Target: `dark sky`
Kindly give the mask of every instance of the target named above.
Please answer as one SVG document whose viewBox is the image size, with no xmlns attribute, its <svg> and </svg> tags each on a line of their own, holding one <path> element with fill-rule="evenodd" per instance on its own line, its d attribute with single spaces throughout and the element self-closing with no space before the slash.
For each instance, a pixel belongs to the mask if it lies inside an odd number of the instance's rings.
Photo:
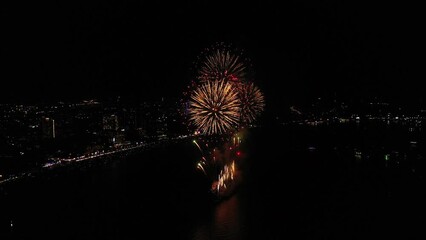
<svg viewBox="0 0 426 240">
<path fill-rule="evenodd" d="M 200 51 L 216 42 L 226 42 L 246 50 L 248 57 L 252 59 L 257 83 L 264 91 L 268 102 L 276 106 L 302 103 L 319 96 L 336 96 L 348 102 L 377 96 L 390 101 L 419 102 L 422 95 L 419 79 L 424 79 L 424 75 L 419 75 L 416 57 L 420 56 L 420 38 L 421 33 L 419 8 L 405 3 L 372 4 L 368 1 L 299 1 L 274 1 L 270 4 L 265 1 L 256 1 L 231 4 L 227 1 L 176 1 L 168 3 L 147 4 L 143 1 L 107 0 L 87 1 L 42 1 L 2 3 L 1 10 L 1 102 L 68 100 L 87 98 L 101 98 L 118 95 L 128 96 L 138 99 L 151 99 L 163 96 L 178 97 L 190 79 L 190 67 Z"/>
</svg>

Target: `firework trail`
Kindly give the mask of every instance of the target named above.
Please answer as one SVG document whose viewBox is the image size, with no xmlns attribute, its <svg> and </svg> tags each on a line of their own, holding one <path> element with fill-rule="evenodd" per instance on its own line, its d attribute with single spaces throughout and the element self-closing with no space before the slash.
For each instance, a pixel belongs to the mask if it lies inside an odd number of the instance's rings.
<svg viewBox="0 0 426 240">
<path fill-rule="evenodd" d="M 205 162 L 198 162 L 197 164 L 197 168 L 201 170 L 204 174 L 204 175 L 208 176 L 208 174 L 207 174 L 203 165 L 205 165 Z"/>
<path fill-rule="evenodd" d="M 203 155 L 203 151 L 200 146 L 195 139 L 194 141 L 193 139 L 193 142 L 198 148 Z"/>
</svg>

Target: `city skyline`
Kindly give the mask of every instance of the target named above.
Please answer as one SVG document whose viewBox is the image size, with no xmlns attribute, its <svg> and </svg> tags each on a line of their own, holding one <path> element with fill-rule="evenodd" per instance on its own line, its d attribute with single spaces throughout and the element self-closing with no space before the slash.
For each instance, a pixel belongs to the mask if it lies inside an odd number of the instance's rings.
<svg viewBox="0 0 426 240">
<path fill-rule="evenodd" d="M 126 0 L 91 0 L 57 1 L 48 0 L 25 3 L 13 1 L 3 3 L 0 12 L 0 78 L 3 82 L 0 91 L 0 239 L 127 239 L 140 238 L 205 240 L 210 239 L 286 239 L 295 236 L 306 239 L 365 239 L 365 235 L 374 238 L 424 239 L 425 194 L 426 158 L 426 108 L 420 63 L 423 48 L 420 7 L 404 2 L 341 1 L 337 0 L 274 1 L 256 0 L 240 2 L 217 0 L 154 1 Z"/>
</svg>

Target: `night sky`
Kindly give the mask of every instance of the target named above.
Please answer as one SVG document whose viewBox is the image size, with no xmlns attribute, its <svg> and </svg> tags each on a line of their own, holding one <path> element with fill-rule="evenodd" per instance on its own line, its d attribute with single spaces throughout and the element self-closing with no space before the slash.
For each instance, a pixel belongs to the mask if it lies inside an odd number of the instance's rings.
<svg viewBox="0 0 426 240">
<path fill-rule="evenodd" d="M 37 102 L 67 100 L 78 100 L 84 98 L 107 98 L 120 95 L 139 100 L 158 99 L 162 97 L 179 97 L 190 80 L 193 62 L 203 49 L 217 42 L 229 43 L 245 50 L 248 57 L 252 60 L 257 84 L 265 93 L 267 104 L 278 107 L 306 103 L 317 97 L 335 96 L 343 101 L 362 101 L 377 97 L 383 100 L 419 104 L 423 101 L 420 80 L 424 79 L 424 74 L 419 75 L 420 37 L 421 33 L 419 8 L 405 3 L 372 4 L 368 2 L 354 1 L 346 3 L 339 1 L 277 1 L 273 4 L 259 1 L 232 4 L 227 1 L 175 1 L 171 3 L 146 4 L 147 1 L 123 1 L 100 0 L 96 1 L 33 1 L 26 3 L 10 1 L 1 5 L 1 76 L 2 82 L 0 102 Z"/>
</svg>

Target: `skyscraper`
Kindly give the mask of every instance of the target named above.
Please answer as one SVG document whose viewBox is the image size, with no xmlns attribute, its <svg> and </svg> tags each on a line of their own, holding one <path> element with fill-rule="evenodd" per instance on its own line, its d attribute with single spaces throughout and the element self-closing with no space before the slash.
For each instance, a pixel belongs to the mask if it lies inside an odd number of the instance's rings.
<svg viewBox="0 0 426 240">
<path fill-rule="evenodd" d="M 51 118 L 47 117 L 42 117 L 41 127 L 42 131 L 42 138 L 45 139 L 55 139 L 56 135 L 55 128 L 55 120 Z"/>
</svg>

